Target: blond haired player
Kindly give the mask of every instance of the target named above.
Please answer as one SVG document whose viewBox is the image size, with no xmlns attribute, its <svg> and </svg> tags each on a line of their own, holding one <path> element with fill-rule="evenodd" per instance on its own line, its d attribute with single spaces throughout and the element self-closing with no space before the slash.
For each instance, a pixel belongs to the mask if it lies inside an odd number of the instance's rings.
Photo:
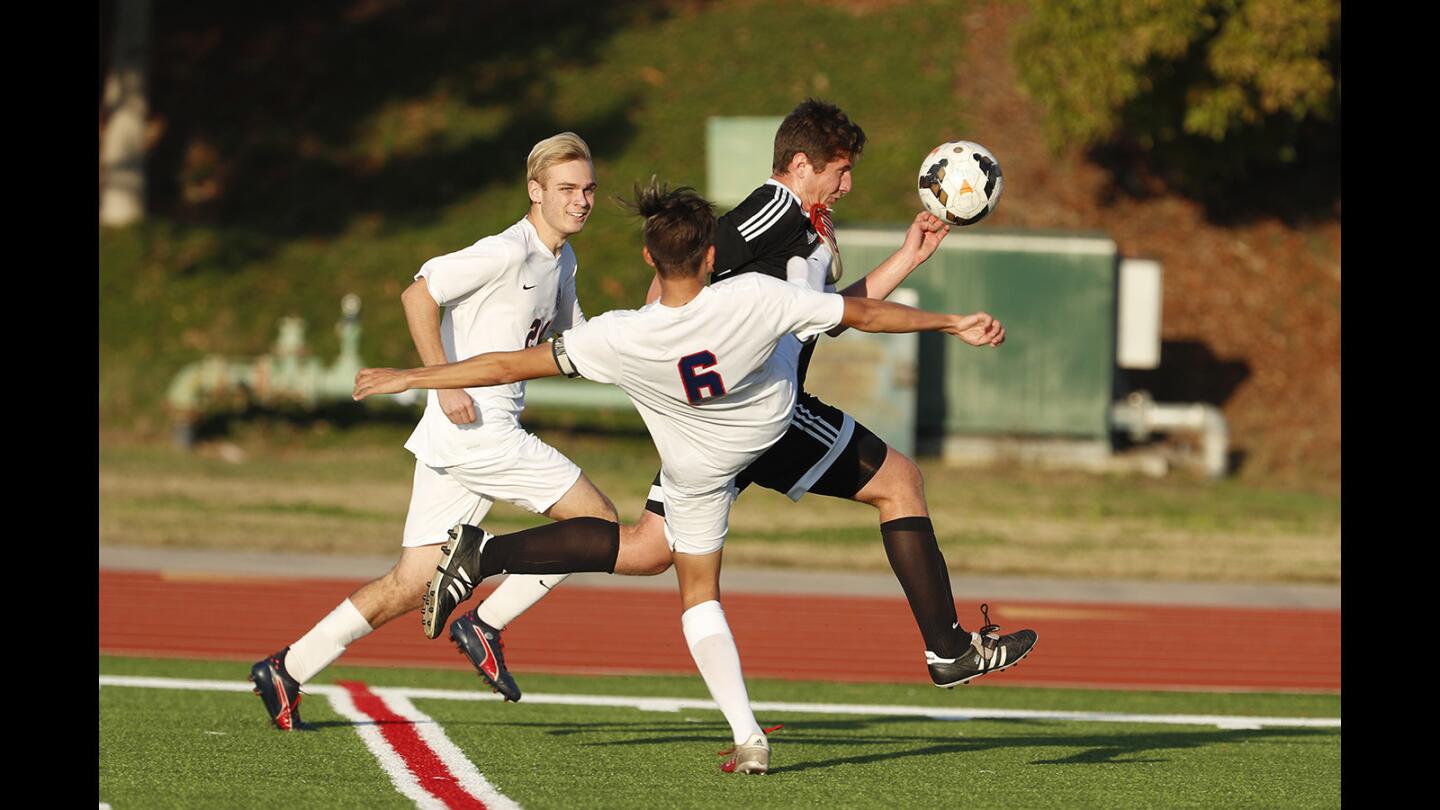
<svg viewBox="0 0 1440 810">
<path fill-rule="evenodd" d="M 376 628 L 421 606 L 427 581 L 442 558 L 442 546 L 456 522 L 478 523 L 497 499 L 513 503 L 556 520 L 588 516 L 615 521 L 614 506 L 569 459 L 521 428 L 518 418 L 524 403 L 524 382 L 430 392 L 421 420 L 405 446 L 417 459 L 399 562 L 386 574 L 360 587 L 292 645 L 254 664 L 250 677 L 274 724 L 285 731 L 299 726 L 300 687 L 341 655 L 347 646 Z M 583 229 L 593 208 L 596 184 L 590 149 L 580 137 L 567 131 L 536 143 L 527 160 L 528 212 L 515 224 L 466 248 L 426 261 L 401 297 L 409 329 L 423 363 L 431 367 L 489 352 L 519 350 L 542 343 L 550 330 L 565 331 L 585 321 L 575 294 L 576 257 L 567 240 Z M 497 635 L 474 610 L 457 619 L 451 631 L 458 645 L 509 700 L 520 695 L 502 664 Z M 561 577 L 514 577 L 501 586 L 511 593 L 541 592 Z"/>
<path fill-rule="evenodd" d="M 974 346 L 997 346 L 1005 339 L 1002 325 L 983 312 L 967 316 L 935 314 L 877 300 L 820 293 L 755 272 L 705 286 L 714 265 L 716 220 L 711 205 L 688 189 L 668 191 L 653 183 L 637 190 L 636 210 L 645 218 L 643 257 L 659 274 L 660 297 L 640 310 L 610 312 L 567 330 L 546 347 L 484 355 L 459 363 L 413 370 L 365 369 L 357 376 L 355 398 L 419 388 L 498 383 L 564 374 L 619 385 L 640 411 L 661 458 L 660 486 L 665 496 L 664 530 L 679 580 L 684 634 L 699 671 L 731 727 L 735 748 L 723 767 L 728 772 L 763 773 L 769 769 L 769 744 L 751 709 L 735 644 L 719 600 L 721 556 L 738 474 L 786 433 L 797 397 L 796 352 L 776 350 L 792 334 L 804 339 L 842 325 L 872 332 L 944 331 Z M 631 559 L 645 559 L 644 544 L 623 538 L 614 519 L 580 518 L 496 538 L 471 525 L 458 525 L 426 596 L 426 621 L 442 623 L 483 578 L 501 573 L 597 570 L 631 574 Z M 927 257 L 949 230 L 938 219 L 927 216 L 917 234 Z"/>
<path fill-rule="evenodd" d="M 982 603 L 983 626 L 972 630 L 960 625 L 945 559 L 938 543 L 918 465 L 849 414 L 804 390 L 809 361 L 817 340 L 782 342 L 779 352 L 798 352 L 797 375 L 800 389 L 787 433 L 736 477 L 739 491 L 752 484 L 783 493 L 796 502 L 807 494 L 855 501 L 875 507 L 881 543 L 917 623 L 929 676 L 936 687 L 949 688 L 1009 668 L 1028 654 L 1036 638 L 1030 633 L 1000 635 Z M 853 190 L 853 169 L 866 144 L 865 131 L 840 108 L 818 99 L 806 99 L 784 118 L 773 139 L 772 176 L 717 222 L 714 241 L 716 253 L 715 283 L 753 271 L 823 292 L 836 292 L 842 264 L 828 207 Z M 838 291 L 842 295 L 884 299 L 929 255 L 920 236 L 923 214 L 910 224 L 900 248 L 860 279 Z M 634 548 L 648 550 L 649 568 L 638 573 L 662 573 L 670 564 L 664 531 L 664 494 L 657 474 L 639 521 L 623 528 Z M 491 594 L 484 608 L 512 619 L 530 607 L 523 597 L 544 597 L 545 591 L 519 589 Z M 658 279 L 652 286 L 647 302 L 659 294 Z M 501 659 L 501 678 L 508 678 Z"/>
</svg>

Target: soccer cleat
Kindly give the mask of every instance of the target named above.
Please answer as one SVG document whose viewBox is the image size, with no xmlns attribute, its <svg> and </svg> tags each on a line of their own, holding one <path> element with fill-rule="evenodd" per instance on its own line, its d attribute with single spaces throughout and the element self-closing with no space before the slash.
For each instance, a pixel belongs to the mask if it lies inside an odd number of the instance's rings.
<svg viewBox="0 0 1440 810">
<path fill-rule="evenodd" d="M 1000 626 L 989 623 L 988 604 L 982 604 L 981 608 L 986 624 L 977 632 L 971 632 L 971 646 L 956 658 L 948 659 L 941 658 L 927 649 L 925 653 L 930 676 L 937 687 L 948 688 L 966 683 L 981 675 L 1001 671 L 1017 664 L 1031 652 L 1039 636 L 1032 630 L 1023 630 L 1001 636 L 997 632 Z"/>
<path fill-rule="evenodd" d="M 504 658 L 504 648 L 500 630 L 490 626 L 478 618 L 478 608 L 465 613 L 450 625 L 449 634 L 461 653 L 465 655 L 490 687 L 510 702 L 518 702 L 521 698 L 521 690 L 506 668 Z"/>
<path fill-rule="evenodd" d="M 470 597 L 479 582 L 481 547 L 492 535 L 477 527 L 459 524 L 448 532 L 451 540 L 442 547 L 442 557 L 437 568 L 437 575 L 428 582 L 422 609 L 422 629 L 429 639 L 437 638 L 449 617 L 456 607 Z"/>
<path fill-rule="evenodd" d="M 254 693 L 260 696 L 271 719 L 279 729 L 289 731 L 303 726 L 297 709 L 302 697 L 299 683 L 290 677 L 284 666 L 284 660 L 290 648 L 285 649 L 252 665 L 250 679 L 255 685 Z"/>
<path fill-rule="evenodd" d="M 723 773 L 767 774 L 769 768 L 770 750 L 768 740 L 764 734 L 754 734 L 743 743 L 734 747 L 731 751 L 721 753 L 729 753 L 729 758 L 720 766 Z"/>
</svg>

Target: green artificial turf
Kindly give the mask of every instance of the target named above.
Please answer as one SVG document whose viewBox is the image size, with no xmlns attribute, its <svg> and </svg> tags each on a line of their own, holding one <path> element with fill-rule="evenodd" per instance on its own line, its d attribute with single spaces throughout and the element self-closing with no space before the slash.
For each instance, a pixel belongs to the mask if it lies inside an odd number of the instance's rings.
<svg viewBox="0 0 1440 810">
<path fill-rule="evenodd" d="M 1018 807 L 1290 806 L 1327 807 L 1339 804 L 1340 730 L 1325 728 L 1220 729 L 1212 726 L 1032 719 L 944 720 L 886 714 L 845 715 L 761 710 L 760 722 L 786 726 L 772 736 L 772 772 L 764 778 L 723 775 L 715 752 L 729 744 L 727 727 L 717 710 L 643 711 L 632 708 L 557 705 L 532 701 L 542 694 L 706 697 L 698 677 L 573 677 L 521 674 L 530 703 L 413 698 L 498 790 L 526 807 L 678 807 L 882 805 L 917 806 L 996 800 Z M 348 723 L 334 713 L 321 693 L 306 698 L 303 715 L 314 730 L 284 735 L 268 726 L 256 698 L 245 693 L 105 687 L 100 690 L 101 800 L 115 806 L 259 806 L 282 794 L 293 807 L 406 806 Z M 1340 699 L 1333 695 L 1131 692 L 992 687 L 944 691 L 907 686 L 751 680 L 752 700 L 1158 713 L 1336 717 Z M 458 671 L 334 666 L 315 681 L 360 680 L 372 685 L 483 692 L 473 674 Z M 246 663 L 101 657 L 100 673 L 242 682 L 248 671 Z"/>
</svg>

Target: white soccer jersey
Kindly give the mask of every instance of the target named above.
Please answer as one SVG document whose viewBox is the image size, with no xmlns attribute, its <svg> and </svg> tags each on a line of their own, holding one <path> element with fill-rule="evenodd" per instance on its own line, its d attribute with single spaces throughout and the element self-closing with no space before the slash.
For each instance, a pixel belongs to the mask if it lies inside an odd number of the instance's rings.
<svg viewBox="0 0 1440 810">
<path fill-rule="evenodd" d="M 520 350 L 540 343 L 552 329 L 558 333 L 584 321 L 575 292 L 576 257 L 568 242 L 556 257 L 542 241 L 528 218 L 524 218 L 498 235 L 485 238 L 460 251 L 429 259 L 414 277 L 424 279 L 435 302 L 444 309 L 440 332 L 447 361 L 455 362 L 488 352 Z M 484 424 L 508 421 L 516 425 L 524 403 L 524 382 L 513 384 L 465 389 L 475 402 L 477 417 L 473 424 L 456 425 L 442 412 L 436 390 L 429 390 L 425 412 L 405 446 L 423 463 L 439 468 L 466 463 L 487 440 Z"/>
<path fill-rule="evenodd" d="M 748 273 L 704 287 L 695 299 L 680 307 L 665 307 L 658 300 L 638 310 L 608 312 L 564 333 L 564 348 L 579 373 L 589 379 L 617 385 L 627 393 L 643 417 L 662 460 L 662 477 L 680 494 L 700 495 L 721 487 L 783 435 L 789 423 L 796 396 L 794 352 L 775 352 L 780 341 L 793 333 L 803 339 L 836 327 L 844 313 L 843 297 L 835 294 L 822 294 L 757 273 Z"/>
</svg>

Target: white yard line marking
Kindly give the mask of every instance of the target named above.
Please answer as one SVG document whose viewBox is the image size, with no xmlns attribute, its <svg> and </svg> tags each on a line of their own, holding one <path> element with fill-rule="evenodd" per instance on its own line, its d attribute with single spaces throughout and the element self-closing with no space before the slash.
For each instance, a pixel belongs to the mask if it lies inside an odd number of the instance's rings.
<svg viewBox="0 0 1440 810">
<path fill-rule="evenodd" d="M 758 701 L 751 705 L 757 711 L 852 715 L 911 716 L 948 720 L 1012 719 L 1044 719 L 1068 721 L 1212 726 L 1225 729 L 1276 727 L 1302 727 L 1341 728 L 1341 718 L 1308 718 L 1217 715 L 1155 714 L 972 708 L 950 709 L 920 706 L 804 703 Z M 715 703 L 707 699 L 665 698 L 525 693 L 525 703 L 634 708 L 645 711 L 675 712 L 687 709 L 715 711 Z M 249 683 L 100 675 L 100 686 L 121 686 L 180 689 L 202 689 L 243 692 L 252 690 Z M 502 701 L 501 696 L 487 692 L 414 688 L 383 688 L 375 691 L 411 699 L 482 701 Z M 341 689 L 332 685 L 305 686 L 306 694 L 328 694 Z"/>
<path fill-rule="evenodd" d="M 476 769 L 474 765 L 448 737 L 438 723 L 415 707 L 401 690 L 386 688 L 372 688 L 373 693 L 381 697 L 394 713 L 413 723 L 416 731 L 445 764 L 462 787 L 486 806 L 495 810 L 520 810 L 520 806 L 510 798 L 503 795 Z"/>
<path fill-rule="evenodd" d="M 446 805 L 423 788 L 402 757 L 389 743 L 370 717 L 356 708 L 350 695 L 344 689 L 329 687 L 323 693 L 338 713 L 355 723 L 356 731 L 379 763 L 397 790 L 424 810 L 446 810 Z M 189 685 L 182 688 L 197 688 Z M 314 692 L 321 693 L 317 687 Z"/>
<path fill-rule="evenodd" d="M 423 810 L 443 810 L 460 807 L 491 808 L 495 810 L 520 810 L 520 806 L 494 788 L 446 735 L 435 721 L 414 707 L 402 689 L 368 689 L 360 684 L 351 684 L 351 690 L 339 685 L 305 686 L 304 694 L 327 698 L 337 713 L 354 723 L 356 731 L 397 790 Z M 251 684 L 244 682 L 101 675 L 99 686 L 242 692 L 253 691 Z M 395 716 L 411 724 L 417 737 L 408 739 L 392 726 L 387 733 L 385 711 Z M 370 706 L 369 712 L 356 705 L 356 695 L 373 704 L 376 699 L 382 706 Z M 391 736 L 399 740 L 399 747 L 392 741 Z"/>
</svg>

